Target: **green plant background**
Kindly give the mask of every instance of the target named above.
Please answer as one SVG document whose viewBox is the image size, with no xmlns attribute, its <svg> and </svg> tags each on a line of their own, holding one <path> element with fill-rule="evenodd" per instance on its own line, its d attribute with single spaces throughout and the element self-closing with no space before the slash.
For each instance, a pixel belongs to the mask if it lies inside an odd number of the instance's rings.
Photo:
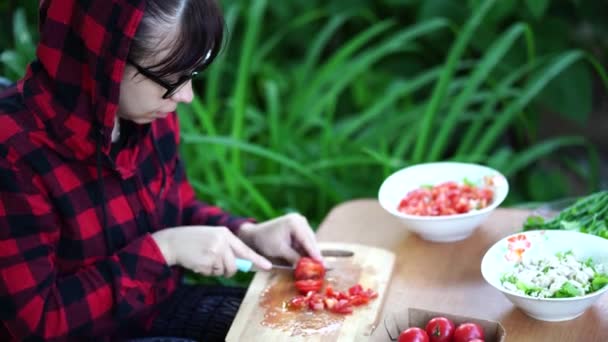
<svg viewBox="0 0 608 342">
<path fill-rule="evenodd" d="M 273 1 L 222 0 L 229 34 L 228 43 L 219 59 L 194 83 L 197 96 L 191 105 L 179 107 L 182 130 L 182 151 L 190 178 L 201 199 L 219 205 L 235 213 L 263 220 L 292 211 L 304 213 L 315 227 L 335 204 L 354 198 L 375 197 L 382 180 L 393 171 L 411 164 L 442 160 L 458 160 L 485 164 L 504 172 L 512 185 L 506 205 L 547 201 L 556 198 L 595 191 L 600 187 L 599 152 L 585 136 L 538 137 L 542 112 L 567 118 L 574 125 L 585 125 L 593 108 L 593 89 L 605 90 L 608 79 L 605 73 L 608 25 L 602 16 L 607 10 L 601 1 L 495 0 L 366 0 L 332 1 L 308 0 Z M 36 38 L 36 6 L 18 7 L 16 0 L 0 4 L 0 74 L 16 81 L 34 54 Z M 573 149 L 584 158 L 582 164 L 562 153 Z"/>
</svg>

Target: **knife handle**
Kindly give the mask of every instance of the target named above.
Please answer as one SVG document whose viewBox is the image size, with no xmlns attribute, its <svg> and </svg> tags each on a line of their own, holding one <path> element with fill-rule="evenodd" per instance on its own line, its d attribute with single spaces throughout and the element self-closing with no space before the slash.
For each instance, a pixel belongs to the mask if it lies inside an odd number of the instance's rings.
<svg viewBox="0 0 608 342">
<path fill-rule="evenodd" d="M 244 272 L 249 272 L 252 270 L 253 266 L 253 262 L 249 260 L 238 258 L 236 258 L 236 265 L 238 270 Z"/>
</svg>

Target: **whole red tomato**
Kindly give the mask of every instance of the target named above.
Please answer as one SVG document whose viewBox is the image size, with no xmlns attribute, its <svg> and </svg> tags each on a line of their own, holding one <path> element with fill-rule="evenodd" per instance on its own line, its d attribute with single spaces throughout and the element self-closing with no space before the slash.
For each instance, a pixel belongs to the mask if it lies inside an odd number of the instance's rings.
<svg viewBox="0 0 608 342">
<path fill-rule="evenodd" d="M 485 338 L 483 329 L 479 324 L 467 322 L 459 325 L 454 331 L 453 342 L 468 342 L 474 339 L 479 339 L 483 340 Z"/>
<path fill-rule="evenodd" d="M 428 335 L 431 342 L 451 342 L 454 333 L 455 327 L 454 323 L 449 319 L 445 317 L 433 317 L 427 324 L 425 330 Z"/>
<path fill-rule="evenodd" d="M 399 335 L 398 342 L 429 342 L 429 337 L 426 332 L 422 329 L 417 327 L 412 327 L 405 330 Z"/>
</svg>

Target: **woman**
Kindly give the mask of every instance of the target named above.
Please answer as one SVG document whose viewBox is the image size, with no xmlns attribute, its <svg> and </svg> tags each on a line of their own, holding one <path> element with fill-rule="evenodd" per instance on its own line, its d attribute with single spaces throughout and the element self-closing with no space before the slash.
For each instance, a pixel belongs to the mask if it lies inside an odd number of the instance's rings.
<svg viewBox="0 0 608 342">
<path fill-rule="evenodd" d="M 184 173 L 184 167 L 178 155 L 179 131 L 175 110 L 178 103 L 193 100 L 191 78 L 213 61 L 221 47 L 224 23 L 214 0 L 45 0 L 40 5 L 40 40 L 35 61 L 31 63 L 24 78 L 0 95 L 0 340 L 88 340 L 103 337 L 115 340 L 118 336 L 160 334 L 180 335 L 195 339 L 222 340 L 243 296 L 243 290 L 180 286 L 181 270 L 188 269 L 206 275 L 231 276 L 236 272 L 235 257 L 250 259 L 260 269 L 270 269 L 269 257 L 280 257 L 294 263 L 304 253 L 321 260 L 313 233 L 305 218 L 295 213 L 260 223 L 230 215 L 220 209 L 197 201 Z"/>
</svg>

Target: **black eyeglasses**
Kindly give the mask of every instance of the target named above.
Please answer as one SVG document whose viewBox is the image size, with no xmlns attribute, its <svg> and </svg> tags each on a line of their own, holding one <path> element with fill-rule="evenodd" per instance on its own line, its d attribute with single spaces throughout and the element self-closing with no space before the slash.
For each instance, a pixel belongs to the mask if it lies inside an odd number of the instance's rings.
<svg viewBox="0 0 608 342">
<path fill-rule="evenodd" d="M 193 72 L 189 75 L 182 75 L 177 81 L 173 83 L 169 83 L 163 80 L 157 76 L 147 69 L 141 66 L 130 59 L 127 59 L 127 62 L 132 65 L 144 76 L 165 88 L 167 90 L 161 98 L 166 99 L 177 93 L 184 85 L 198 74 L 197 70 Z"/>
</svg>

